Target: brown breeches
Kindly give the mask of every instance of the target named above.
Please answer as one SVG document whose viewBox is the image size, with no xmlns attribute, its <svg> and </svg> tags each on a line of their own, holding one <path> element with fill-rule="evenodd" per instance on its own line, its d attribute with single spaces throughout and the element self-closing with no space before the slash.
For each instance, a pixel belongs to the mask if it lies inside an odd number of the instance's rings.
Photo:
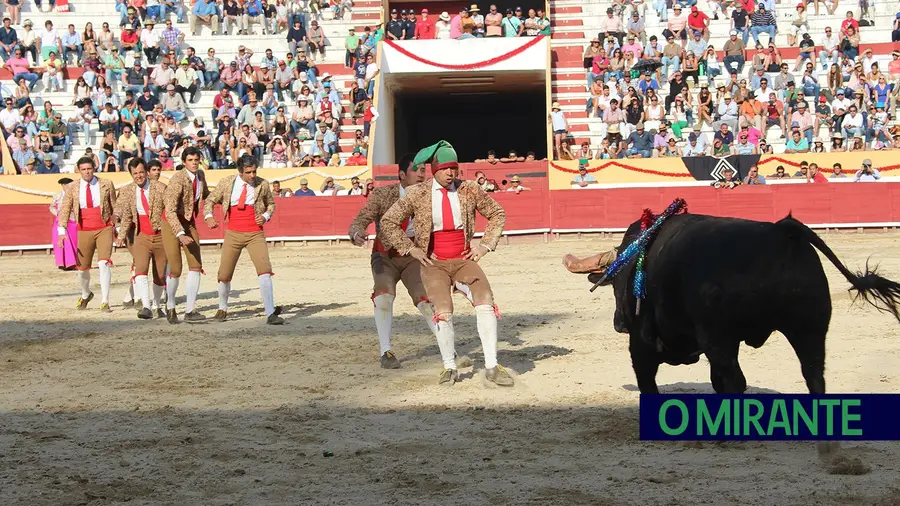
<svg viewBox="0 0 900 506">
<path fill-rule="evenodd" d="M 76 260 L 78 270 L 90 270 L 95 250 L 98 254 L 98 261 L 106 260 L 112 265 L 111 259 L 113 243 L 113 227 L 109 226 L 99 230 L 91 231 L 83 231 L 79 230 L 77 234 L 77 245 Z"/>
<path fill-rule="evenodd" d="M 450 260 L 432 260 L 433 266 L 421 266 L 421 276 L 427 295 L 434 306 L 434 311 L 436 316 L 453 314 L 453 307 L 452 294 L 455 282 L 467 284 L 472 294 L 473 305 L 494 305 L 493 293 L 489 283 L 481 267 L 475 261 L 464 259 L 454 259 Z"/>
<path fill-rule="evenodd" d="M 391 257 L 383 253 L 373 252 L 371 258 L 371 266 L 374 283 L 372 299 L 382 294 L 396 295 L 397 282 L 402 281 L 415 305 L 428 300 L 422 279 L 419 261 L 411 256 L 397 256 Z"/>
<path fill-rule="evenodd" d="M 148 235 L 139 233 L 136 238 L 131 248 L 134 264 L 134 276 L 148 275 L 151 258 L 153 259 L 153 283 L 159 286 L 165 286 L 165 272 L 167 261 L 165 250 L 163 243 L 162 234 Z"/>
<path fill-rule="evenodd" d="M 163 221 L 162 226 L 162 236 L 163 244 L 170 271 L 169 276 L 175 278 L 179 278 L 182 273 L 182 260 L 181 251 L 183 250 L 187 259 L 189 270 L 194 271 L 202 271 L 202 263 L 199 236 L 194 222 L 187 223 L 182 222 L 185 233 L 191 237 L 194 242 L 187 246 L 182 246 L 168 222 Z"/>
<path fill-rule="evenodd" d="M 225 234 L 220 265 L 218 273 L 218 282 L 231 282 L 237 263 L 244 248 L 246 248 L 255 267 L 258 275 L 267 274 L 273 274 L 264 232 L 237 232 L 228 229 Z"/>
</svg>

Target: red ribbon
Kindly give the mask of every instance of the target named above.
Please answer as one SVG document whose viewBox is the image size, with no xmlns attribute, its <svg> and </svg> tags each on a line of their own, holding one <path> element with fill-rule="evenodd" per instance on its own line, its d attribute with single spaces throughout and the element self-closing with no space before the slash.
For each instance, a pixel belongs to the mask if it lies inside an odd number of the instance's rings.
<svg viewBox="0 0 900 506">
<path fill-rule="evenodd" d="M 516 48 L 511 51 L 488 60 L 467 64 L 447 64 L 436 62 L 423 58 L 408 51 L 392 40 L 386 39 L 382 42 L 404 55 L 414 60 L 427 65 L 450 70 L 468 70 L 487 67 L 508 59 L 520 54 L 541 41 L 546 36 L 540 35 L 531 39 L 520 47 Z"/>
</svg>

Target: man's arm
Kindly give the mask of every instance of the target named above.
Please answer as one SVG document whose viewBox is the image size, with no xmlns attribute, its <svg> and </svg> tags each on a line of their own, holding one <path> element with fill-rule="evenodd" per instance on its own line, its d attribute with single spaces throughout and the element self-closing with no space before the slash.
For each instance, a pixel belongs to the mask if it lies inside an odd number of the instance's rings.
<svg viewBox="0 0 900 506">
<path fill-rule="evenodd" d="M 214 205 L 218 203 L 224 207 L 223 199 L 224 197 L 223 192 L 225 186 L 231 186 L 226 183 L 226 179 L 224 179 L 219 181 L 213 191 L 206 197 L 204 205 L 204 219 L 207 220 L 212 219 L 214 215 Z"/>
<path fill-rule="evenodd" d="M 505 212 L 501 206 L 486 192 L 478 186 L 475 186 L 473 190 L 475 200 L 476 210 L 489 221 L 479 244 L 491 251 L 495 250 L 502 234 L 506 218 Z"/>
<path fill-rule="evenodd" d="M 406 234 L 401 225 L 408 218 L 413 217 L 414 213 L 412 203 L 406 198 L 401 198 L 389 208 L 380 221 L 381 240 L 386 247 L 392 247 L 398 251 L 401 255 L 405 255 L 415 248 L 415 244 Z"/>
<path fill-rule="evenodd" d="M 361 240 L 360 243 L 368 238 L 366 231 L 367 227 L 377 219 L 380 199 L 378 194 L 380 193 L 377 187 L 367 200 L 365 204 L 351 223 L 348 232 L 351 241 L 357 242 L 357 234 Z"/>
<path fill-rule="evenodd" d="M 170 225 L 174 234 L 177 236 L 184 234 L 184 230 L 178 217 L 177 211 L 183 188 L 183 181 L 181 177 L 177 179 L 173 177 L 166 189 L 164 197 L 165 211 L 166 220 Z"/>
<path fill-rule="evenodd" d="M 119 218 L 119 227 L 117 237 L 118 241 L 124 241 L 134 221 L 133 212 L 133 206 L 128 206 L 122 205 L 128 200 L 127 198 L 117 199 L 117 209 L 116 214 Z M 130 188 L 133 193 L 135 188 Z"/>
<path fill-rule="evenodd" d="M 262 215 L 267 223 L 273 217 L 275 210 L 275 202 L 274 195 L 268 182 L 263 180 L 260 185 L 260 196 L 266 204 L 266 209 Z"/>
</svg>

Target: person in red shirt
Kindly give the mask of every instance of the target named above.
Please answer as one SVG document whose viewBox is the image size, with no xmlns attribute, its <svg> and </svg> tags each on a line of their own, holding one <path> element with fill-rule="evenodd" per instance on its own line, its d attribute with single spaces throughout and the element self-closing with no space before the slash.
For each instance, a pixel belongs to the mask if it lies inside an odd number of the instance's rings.
<svg viewBox="0 0 900 506">
<path fill-rule="evenodd" d="M 820 172 L 817 163 L 810 163 L 807 172 L 807 182 L 818 183 L 828 183 L 827 178 Z"/>
<path fill-rule="evenodd" d="M 136 50 L 138 44 L 139 36 L 131 24 L 126 24 L 120 38 L 121 42 L 119 52 L 119 56 L 124 56 L 127 52 Z"/>
<path fill-rule="evenodd" d="M 422 9 L 421 14 L 421 19 L 416 24 L 414 35 L 414 39 L 435 39 L 435 31 L 434 22 L 427 17 L 429 13 L 428 9 Z"/>
<path fill-rule="evenodd" d="M 367 160 L 366 156 L 362 155 L 359 147 L 354 148 L 351 156 L 347 159 L 346 164 L 348 166 L 364 166 L 367 164 Z"/>
<path fill-rule="evenodd" d="M 856 33 L 859 33 L 859 23 L 854 17 L 853 11 L 847 11 L 845 19 L 841 22 L 841 33 L 842 37 L 847 37 L 847 30 L 849 26 L 853 27 Z"/>
<path fill-rule="evenodd" d="M 691 31 L 698 31 L 702 32 L 704 40 L 708 41 L 710 37 L 709 27 L 710 19 L 707 15 L 699 11 L 696 5 L 691 8 L 691 13 L 688 17 L 688 26 Z"/>
</svg>

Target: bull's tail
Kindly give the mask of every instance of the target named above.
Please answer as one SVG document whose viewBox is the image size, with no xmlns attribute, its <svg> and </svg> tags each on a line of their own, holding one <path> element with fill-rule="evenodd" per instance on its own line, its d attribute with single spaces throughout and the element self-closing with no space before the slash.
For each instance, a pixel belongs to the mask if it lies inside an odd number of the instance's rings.
<svg viewBox="0 0 900 506">
<path fill-rule="evenodd" d="M 795 219 L 790 214 L 775 225 L 791 230 L 817 249 L 828 259 L 851 284 L 857 295 L 880 311 L 892 313 L 899 322 L 900 320 L 900 284 L 885 278 L 877 274 L 877 267 L 870 269 L 867 261 L 865 272 L 852 273 L 817 234 L 804 224 Z"/>
</svg>

